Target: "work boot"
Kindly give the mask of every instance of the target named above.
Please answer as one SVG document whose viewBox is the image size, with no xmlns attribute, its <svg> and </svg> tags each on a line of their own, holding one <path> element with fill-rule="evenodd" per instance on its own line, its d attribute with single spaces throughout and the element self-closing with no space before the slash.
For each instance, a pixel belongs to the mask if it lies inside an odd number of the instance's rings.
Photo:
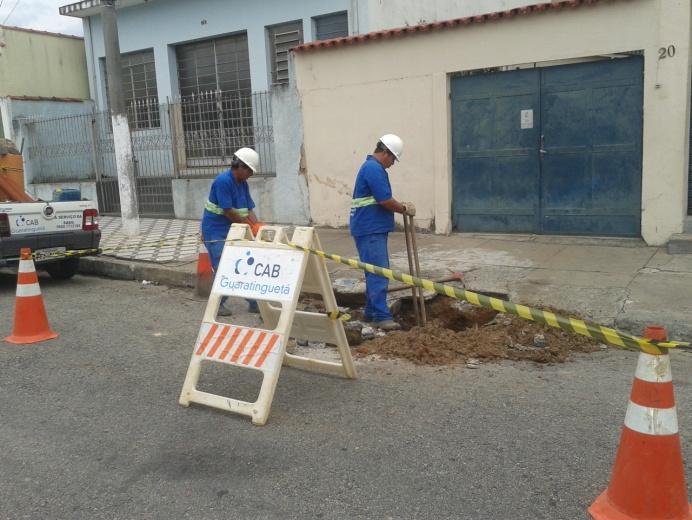
<svg viewBox="0 0 692 520">
<path fill-rule="evenodd" d="M 401 330 L 401 325 L 393 320 L 384 320 L 380 321 L 372 322 L 372 326 L 386 331 L 390 331 Z"/>
<path fill-rule="evenodd" d="M 217 316 L 228 317 L 228 316 L 232 316 L 232 310 L 224 305 L 222 304 L 221 304 L 218 309 Z"/>
</svg>

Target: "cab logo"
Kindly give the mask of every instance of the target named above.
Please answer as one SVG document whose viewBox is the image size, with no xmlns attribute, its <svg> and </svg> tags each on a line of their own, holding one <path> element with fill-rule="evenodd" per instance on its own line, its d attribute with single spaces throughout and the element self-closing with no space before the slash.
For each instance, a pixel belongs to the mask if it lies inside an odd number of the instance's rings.
<svg viewBox="0 0 692 520">
<path fill-rule="evenodd" d="M 257 277 L 278 278 L 280 275 L 281 266 L 278 264 L 256 262 L 250 251 L 247 251 L 244 256 L 235 261 L 234 271 L 236 275 L 246 276 L 251 274 Z"/>
<path fill-rule="evenodd" d="M 39 224 L 39 220 L 37 219 L 26 218 L 22 216 L 21 217 L 16 218 L 15 223 L 17 227 L 38 226 Z"/>
</svg>

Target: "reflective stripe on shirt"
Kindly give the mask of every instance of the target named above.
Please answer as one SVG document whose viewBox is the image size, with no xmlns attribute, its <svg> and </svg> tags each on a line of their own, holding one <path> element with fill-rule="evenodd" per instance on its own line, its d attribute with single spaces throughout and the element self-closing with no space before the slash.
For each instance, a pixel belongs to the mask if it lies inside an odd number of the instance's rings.
<svg viewBox="0 0 692 520">
<path fill-rule="evenodd" d="M 351 204 L 351 208 L 358 208 L 367 206 L 377 204 L 376 199 L 372 196 L 367 197 L 357 198 L 352 199 Z"/>
<path fill-rule="evenodd" d="M 224 215 L 224 210 L 217 205 L 208 200 L 207 200 L 205 204 L 205 209 L 211 213 L 219 215 Z M 231 208 L 238 213 L 240 217 L 244 218 L 248 216 L 249 212 L 249 208 Z"/>
</svg>

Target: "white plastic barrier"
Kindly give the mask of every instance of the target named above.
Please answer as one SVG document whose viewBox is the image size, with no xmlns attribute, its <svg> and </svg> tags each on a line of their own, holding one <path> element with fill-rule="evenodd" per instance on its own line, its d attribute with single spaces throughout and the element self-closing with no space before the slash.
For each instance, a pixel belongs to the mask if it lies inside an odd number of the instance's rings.
<svg viewBox="0 0 692 520">
<path fill-rule="evenodd" d="M 188 406 L 192 402 L 250 416 L 255 425 L 266 424 L 282 364 L 337 374 L 356 379 L 356 374 L 342 321 L 333 317 L 339 313 L 324 259 L 288 246 L 284 227 L 264 226 L 254 240 L 246 224 L 234 224 L 230 229 L 203 319 L 179 400 L 181 405 Z M 262 384 L 256 402 L 248 402 L 200 391 L 197 387 L 203 361 L 218 362 L 263 372 Z M 222 296 L 232 296 L 257 300 L 265 328 L 252 328 L 220 323 L 215 320 Z M 342 359 L 339 363 L 293 355 L 286 353 L 286 344 L 289 337 L 335 344 Z M 321 295 L 327 313 L 297 311 L 296 307 L 301 291 Z M 300 246 L 322 249 L 315 230 L 308 227 L 297 227 L 291 241 Z"/>
</svg>

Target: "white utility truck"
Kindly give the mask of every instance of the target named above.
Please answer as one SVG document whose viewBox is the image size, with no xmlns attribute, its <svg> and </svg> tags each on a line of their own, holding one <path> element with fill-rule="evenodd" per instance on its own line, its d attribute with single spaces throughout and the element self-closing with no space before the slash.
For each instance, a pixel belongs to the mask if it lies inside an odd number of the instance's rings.
<svg viewBox="0 0 692 520">
<path fill-rule="evenodd" d="M 22 156 L 12 142 L 5 139 L 0 139 L 0 268 L 17 266 L 22 248 L 31 248 L 37 268 L 46 270 L 53 279 L 67 279 L 73 276 L 78 270 L 80 256 L 98 254 L 101 235 L 98 224 L 98 209 L 92 201 L 82 199 L 78 189 L 55 189 L 51 201 L 36 200 L 27 194 L 24 189 Z"/>
<path fill-rule="evenodd" d="M 53 279 L 67 279 L 73 276 L 78 270 L 80 256 L 97 254 L 101 235 L 98 225 L 98 211 L 93 202 L 86 200 L 70 201 L 0 202 L 0 267 L 12 267 L 18 263 L 21 248 L 30 247 L 34 255 L 34 260 L 38 269 L 45 269 Z M 67 251 L 69 256 L 64 256 Z"/>
</svg>

